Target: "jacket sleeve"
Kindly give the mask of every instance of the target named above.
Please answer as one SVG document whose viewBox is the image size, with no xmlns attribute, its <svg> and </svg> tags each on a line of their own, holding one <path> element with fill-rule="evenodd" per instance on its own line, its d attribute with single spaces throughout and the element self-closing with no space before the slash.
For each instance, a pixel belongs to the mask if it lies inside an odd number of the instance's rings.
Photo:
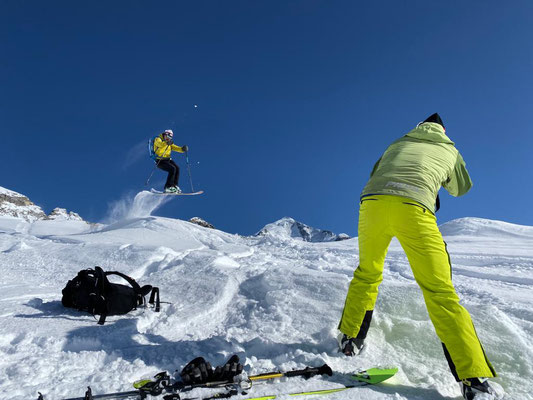
<svg viewBox="0 0 533 400">
<path fill-rule="evenodd" d="M 381 161 L 381 156 L 379 160 L 378 158 L 378 160 L 375 164 L 370 175 L 372 177 L 378 168 Z"/>
<path fill-rule="evenodd" d="M 183 149 L 182 148 L 182 147 L 172 144 L 171 146 L 171 150 L 174 151 L 181 152 L 179 153 L 184 153 Z"/>
<path fill-rule="evenodd" d="M 462 156 L 458 153 L 455 165 L 453 170 L 446 182 L 444 182 L 443 186 L 451 195 L 456 197 L 461 196 L 465 194 L 470 190 L 473 185 Z"/>
</svg>

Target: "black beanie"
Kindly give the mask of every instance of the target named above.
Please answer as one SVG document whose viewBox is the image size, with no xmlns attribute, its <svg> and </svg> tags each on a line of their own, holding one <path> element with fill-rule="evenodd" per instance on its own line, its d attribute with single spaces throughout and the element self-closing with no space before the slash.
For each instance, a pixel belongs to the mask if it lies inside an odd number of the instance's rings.
<svg viewBox="0 0 533 400">
<path fill-rule="evenodd" d="M 430 116 L 424 121 L 422 122 L 431 122 L 440 124 L 443 128 L 444 126 L 444 125 L 442 120 L 438 114 L 439 113 L 435 113 Z"/>
</svg>

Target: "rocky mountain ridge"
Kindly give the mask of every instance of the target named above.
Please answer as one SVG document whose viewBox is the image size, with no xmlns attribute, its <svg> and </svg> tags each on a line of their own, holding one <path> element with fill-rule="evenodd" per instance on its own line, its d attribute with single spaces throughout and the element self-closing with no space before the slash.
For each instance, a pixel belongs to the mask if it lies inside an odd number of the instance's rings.
<svg viewBox="0 0 533 400">
<path fill-rule="evenodd" d="M 5 216 L 23 219 L 29 222 L 32 222 L 38 220 L 69 220 L 84 221 L 80 215 L 72 211 L 68 212 L 65 208 L 55 208 L 51 213 L 47 215 L 40 206 L 35 204 L 26 196 L 20 193 L 1 187 L 0 188 L 0 216 Z"/>
</svg>

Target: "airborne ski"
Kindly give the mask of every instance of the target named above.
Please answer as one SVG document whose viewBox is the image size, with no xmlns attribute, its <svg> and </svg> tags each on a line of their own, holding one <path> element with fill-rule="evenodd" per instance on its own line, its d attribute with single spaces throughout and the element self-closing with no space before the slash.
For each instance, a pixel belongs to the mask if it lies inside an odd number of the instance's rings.
<svg viewBox="0 0 533 400">
<path fill-rule="evenodd" d="M 181 193 L 173 192 L 165 192 L 157 190 L 152 188 L 150 191 L 151 193 L 161 195 L 184 196 L 199 195 L 204 193 L 204 191 L 202 190 L 194 192 L 179 192 Z"/>
</svg>

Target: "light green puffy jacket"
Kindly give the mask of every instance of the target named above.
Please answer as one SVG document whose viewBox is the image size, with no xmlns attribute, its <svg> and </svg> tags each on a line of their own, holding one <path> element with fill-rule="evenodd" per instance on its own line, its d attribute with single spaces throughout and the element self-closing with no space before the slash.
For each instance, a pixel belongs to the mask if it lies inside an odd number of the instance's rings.
<svg viewBox="0 0 533 400">
<path fill-rule="evenodd" d="M 371 195 L 394 195 L 409 198 L 422 204 L 430 211 L 434 211 L 438 192 L 442 185 L 452 196 L 460 196 L 465 194 L 473 185 L 462 157 L 451 140 L 446 136 L 444 128 L 440 124 L 429 122 L 421 124 L 401 138 L 391 144 L 375 165 L 370 178 L 362 192 L 361 198 Z"/>
</svg>

